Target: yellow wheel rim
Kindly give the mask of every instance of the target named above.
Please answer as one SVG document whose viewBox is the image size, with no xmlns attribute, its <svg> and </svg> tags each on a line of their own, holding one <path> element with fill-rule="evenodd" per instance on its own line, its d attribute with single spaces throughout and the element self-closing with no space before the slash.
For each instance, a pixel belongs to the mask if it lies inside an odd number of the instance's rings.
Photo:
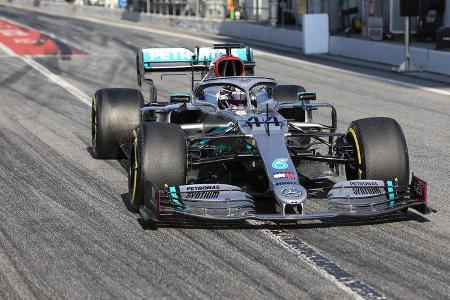
<svg viewBox="0 0 450 300">
<path fill-rule="evenodd" d="M 352 136 L 354 140 L 357 154 L 358 164 L 358 169 L 357 167 L 358 173 L 358 178 L 361 179 L 362 179 L 362 174 L 363 172 L 361 168 L 362 166 L 362 161 L 360 149 L 359 143 L 357 138 L 356 133 L 353 128 L 349 128 L 348 130 Z"/>
<path fill-rule="evenodd" d="M 136 205 L 136 192 L 137 182 L 138 166 L 137 147 L 137 134 L 136 130 L 133 130 L 132 136 L 133 140 L 133 147 L 134 163 L 132 171 L 134 175 L 133 177 L 132 188 L 131 204 Z"/>
</svg>

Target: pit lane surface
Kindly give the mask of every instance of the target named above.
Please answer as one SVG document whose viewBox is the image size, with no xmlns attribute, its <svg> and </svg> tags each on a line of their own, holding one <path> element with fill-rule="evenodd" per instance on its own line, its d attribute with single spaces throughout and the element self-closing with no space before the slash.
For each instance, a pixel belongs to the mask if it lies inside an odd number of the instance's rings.
<svg viewBox="0 0 450 300">
<path fill-rule="evenodd" d="M 348 298 L 352 296 L 263 232 L 262 228 L 278 229 L 267 225 L 224 228 L 220 226 L 164 226 L 156 231 L 143 230 L 136 215 L 128 211 L 126 206 L 127 190 L 126 171 L 118 161 L 95 161 L 90 154 L 90 111 L 88 106 L 21 60 L 2 53 L 0 57 L 0 196 L 0 298 L 84 298 L 88 296 L 96 298 L 184 298 L 188 297 L 265 298 Z M 429 181 L 430 187 L 429 201 L 439 212 L 424 218 L 411 212 L 406 219 L 364 224 L 305 224 L 287 228 L 288 232 L 317 249 L 324 256 L 390 298 L 420 298 L 439 299 L 448 298 L 450 293 L 450 231 L 448 202 L 449 184 L 450 97 L 319 68 L 268 57 L 257 57 L 257 75 L 273 76 L 282 83 L 299 83 L 311 90 L 319 90 L 319 98 L 331 101 L 338 110 L 340 127 L 343 131 L 351 120 L 372 116 L 388 116 L 396 118 L 403 127 L 408 143 L 412 170 Z M 194 46 L 198 44 L 193 41 L 71 19 L 61 18 L 1 7 L 0 16 L 52 34 L 89 54 L 85 56 L 33 58 L 40 64 L 89 95 L 101 87 L 135 87 L 135 47 Z M 173 88 L 186 85 L 186 78 L 173 77 L 158 86 L 160 95 L 182 91 Z M 392 75 L 364 69 L 359 71 L 388 76 Z"/>
</svg>

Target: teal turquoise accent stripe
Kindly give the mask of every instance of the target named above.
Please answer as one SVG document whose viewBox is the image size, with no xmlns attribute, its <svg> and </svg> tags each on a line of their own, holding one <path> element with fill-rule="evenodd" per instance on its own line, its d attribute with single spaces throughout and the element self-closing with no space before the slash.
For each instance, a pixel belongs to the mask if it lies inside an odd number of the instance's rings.
<svg viewBox="0 0 450 300">
<path fill-rule="evenodd" d="M 247 54 L 247 49 L 245 48 L 242 48 L 238 49 L 232 49 L 231 52 L 232 55 L 238 57 L 243 61 L 245 62 L 249 61 L 249 58 Z M 251 61 L 251 58 L 250 59 Z"/>
<path fill-rule="evenodd" d="M 149 63 L 176 62 L 192 62 L 192 57 L 196 54 L 189 49 L 183 48 L 150 48 L 148 49 L 142 49 L 143 59 L 144 64 Z"/>
<path fill-rule="evenodd" d="M 176 188 L 174 186 L 170 186 L 172 187 L 169 187 L 169 191 L 170 193 L 171 199 L 174 203 L 178 205 L 182 205 L 178 199 L 178 194 L 177 196 Z"/>
<path fill-rule="evenodd" d="M 386 182 L 387 184 L 388 196 L 391 201 L 390 200 L 389 204 L 391 207 L 394 206 L 395 202 L 394 200 L 395 198 L 394 190 L 393 186 L 393 182 L 390 180 Z"/>
<path fill-rule="evenodd" d="M 211 62 L 216 58 L 221 55 L 225 55 L 227 50 L 223 49 L 214 49 L 210 47 L 201 47 L 203 48 L 199 48 L 199 52 L 198 61 L 207 62 Z M 239 58 L 243 61 L 246 62 L 253 61 L 253 51 L 250 47 L 250 50 L 248 54 L 247 52 L 247 48 L 234 48 L 232 49 L 231 50 L 231 55 Z"/>
<path fill-rule="evenodd" d="M 191 63 L 208 62 L 212 62 L 217 57 L 226 53 L 226 49 L 214 49 L 211 47 L 199 48 L 199 56 L 195 58 L 195 53 L 188 49 L 184 48 L 156 48 L 142 49 L 142 56 L 144 68 L 146 70 L 152 69 L 153 65 L 157 65 L 160 63 L 178 63 L 182 66 L 190 66 Z M 231 55 L 238 57 L 244 62 L 253 61 L 253 51 L 251 47 L 247 53 L 247 48 L 236 48 L 231 50 Z"/>
</svg>

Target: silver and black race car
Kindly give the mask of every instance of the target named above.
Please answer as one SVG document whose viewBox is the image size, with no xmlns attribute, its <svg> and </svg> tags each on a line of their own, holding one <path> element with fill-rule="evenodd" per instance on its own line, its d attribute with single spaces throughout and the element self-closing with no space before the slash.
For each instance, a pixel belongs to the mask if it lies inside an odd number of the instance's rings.
<svg viewBox="0 0 450 300">
<path fill-rule="evenodd" d="M 277 222 L 319 219 L 373 217 L 413 208 L 424 214 L 434 211 L 427 204 L 427 183 L 414 175 L 410 181 L 408 150 L 401 127 L 394 119 L 382 117 L 361 119 L 351 122 L 347 132 L 337 132 L 337 112 L 330 103 L 316 103 L 316 94 L 296 85 L 278 85 L 275 79 L 253 76 L 254 65 L 252 49 L 239 44 L 226 44 L 197 48 L 193 51 L 183 48 L 153 48 L 140 50 L 137 56 L 138 85 L 145 83 L 150 86 L 150 102 L 145 101 L 139 89 L 111 88 L 98 90 L 92 100 L 92 140 L 95 157 L 103 159 L 129 159 L 129 194 L 131 206 L 138 211 L 144 221 L 156 224 L 167 216 L 183 216 L 220 220 L 242 220 L 247 219 L 270 220 Z M 156 99 L 156 91 L 151 76 L 152 72 L 188 72 L 192 77 L 192 92 L 172 94 L 165 99 Z M 315 122 L 317 110 L 329 110 L 329 117 L 326 122 Z M 322 198 L 318 197 L 317 182 L 329 183 Z M 335 179 L 345 173 L 347 181 L 335 183 Z"/>
</svg>

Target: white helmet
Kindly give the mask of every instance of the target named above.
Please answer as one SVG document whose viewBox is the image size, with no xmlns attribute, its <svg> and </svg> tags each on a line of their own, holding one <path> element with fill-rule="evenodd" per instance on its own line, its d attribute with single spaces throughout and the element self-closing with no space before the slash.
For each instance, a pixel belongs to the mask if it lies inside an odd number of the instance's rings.
<svg viewBox="0 0 450 300">
<path fill-rule="evenodd" d="M 242 91 L 232 86 L 225 86 L 221 88 L 218 98 L 218 105 L 219 109 L 226 109 L 245 110 L 245 109 L 247 105 L 247 98 L 245 92 Z"/>
</svg>

